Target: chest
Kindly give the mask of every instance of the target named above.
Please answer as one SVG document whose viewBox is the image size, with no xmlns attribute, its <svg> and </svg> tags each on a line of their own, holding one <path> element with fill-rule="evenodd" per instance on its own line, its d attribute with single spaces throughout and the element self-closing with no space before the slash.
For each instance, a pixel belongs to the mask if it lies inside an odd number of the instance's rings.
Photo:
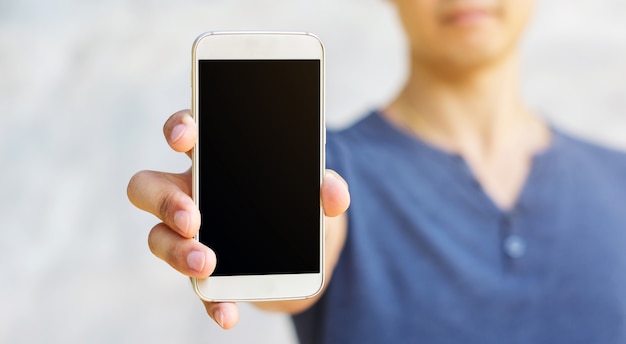
<svg viewBox="0 0 626 344">
<path fill-rule="evenodd" d="M 546 183 L 511 212 L 497 212 L 476 192 L 448 184 L 429 183 L 427 187 L 408 188 L 408 183 L 396 190 L 364 180 L 372 188 L 353 187 L 353 202 L 350 210 L 348 239 L 327 294 L 327 304 L 338 317 L 336 321 L 350 320 L 344 326 L 355 326 L 363 331 L 375 324 L 379 330 L 391 333 L 409 328 L 415 336 L 447 337 L 452 331 L 462 338 L 476 338 L 480 343 L 502 342 L 503 338 L 516 338 L 522 342 L 566 342 L 563 338 L 598 340 L 600 334 L 615 338 L 622 335 L 614 332 L 626 326 L 626 218 L 622 207 L 626 194 L 605 190 L 565 192 L 560 188 L 569 188 L 568 181 Z M 359 202 L 364 197 L 371 197 L 376 202 Z"/>
</svg>

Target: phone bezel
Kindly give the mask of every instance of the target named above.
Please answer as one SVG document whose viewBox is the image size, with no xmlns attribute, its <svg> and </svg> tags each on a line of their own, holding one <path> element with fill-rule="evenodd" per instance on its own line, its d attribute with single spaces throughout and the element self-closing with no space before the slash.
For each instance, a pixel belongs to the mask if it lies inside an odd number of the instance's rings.
<svg viewBox="0 0 626 344">
<path fill-rule="evenodd" d="M 320 39 L 313 34 L 302 32 L 242 31 L 213 31 L 201 34 L 194 42 L 192 50 L 192 115 L 197 124 L 202 119 L 197 115 L 198 103 L 198 61 L 207 59 L 232 60 L 269 59 L 273 60 L 320 59 L 320 172 L 320 182 L 323 178 L 325 166 L 324 74 L 324 48 Z M 194 290 L 199 297 L 206 301 L 259 301 L 303 299 L 313 297 L 322 290 L 324 283 L 324 222 L 323 211 L 320 204 L 320 273 L 279 274 L 232 276 L 210 276 L 206 279 L 191 278 Z M 199 147 L 196 143 L 192 156 L 192 196 L 197 205 L 200 202 L 198 172 Z"/>
</svg>

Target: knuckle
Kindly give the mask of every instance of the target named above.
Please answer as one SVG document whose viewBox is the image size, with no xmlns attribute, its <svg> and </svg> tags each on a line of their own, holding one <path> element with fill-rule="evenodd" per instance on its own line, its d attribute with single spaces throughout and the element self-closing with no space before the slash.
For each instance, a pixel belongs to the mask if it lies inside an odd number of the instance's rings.
<svg viewBox="0 0 626 344">
<path fill-rule="evenodd" d="M 187 251 L 183 245 L 177 244 L 172 247 L 172 249 L 167 251 L 167 258 L 170 263 L 174 263 L 175 267 L 181 272 L 185 270 L 186 266 L 186 255 Z"/>
<path fill-rule="evenodd" d="M 151 231 L 150 234 L 148 236 L 148 246 L 150 251 L 153 255 L 158 256 L 156 249 L 156 248 L 155 244 L 153 240 L 153 235 Z"/>
<path fill-rule="evenodd" d="M 148 236 L 148 246 L 152 254 L 169 264 L 180 271 L 181 263 L 184 261 L 185 253 L 184 247 L 181 247 L 180 242 L 173 236 L 169 235 L 170 228 L 165 223 L 160 223 L 152 228 Z"/>
<path fill-rule="evenodd" d="M 158 236 L 159 228 L 161 224 L 157 224 L 159 225 L 154 226 L 148 235 L 148 246 L 150 250 L 154 255 L 159 256 L 159 252 L 157 242 L 158 244 Z"/>
<path fill-rule="evenodd" d="M 136 200 L 137 188 L 141 185 L 141 181 L 144 179 L 148 172 L 148 171 L 143 170 L 136 173 L 131 177 L 127 186 L 127 196 L 130 201 L 134 204 Z"/>
<path fill-rule="evenodd" d="M 157 208 L 160 217 L 164 220 L 168 218 L 168 214 L 172 211 L 169 210 L 175 205 L 176 192 L 170 190 L 163 192 L 159 200 Z"/>
</svg>

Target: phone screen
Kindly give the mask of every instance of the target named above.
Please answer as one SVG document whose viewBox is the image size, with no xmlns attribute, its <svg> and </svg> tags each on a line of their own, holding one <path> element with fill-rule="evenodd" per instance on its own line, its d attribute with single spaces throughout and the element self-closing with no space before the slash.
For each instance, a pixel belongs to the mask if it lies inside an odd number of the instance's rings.
<svg viewBox="0 0 626 344">
<path fill-rule="evenodd" d="M 199 235 L 200 241 L 215 251 L 218 260 L 213 276 L 313 273 L 320 273 L 320 247 L 321 119 L 321 72 L 319 60 L 200 60 L 198 66 L 198 121 L 199 129 L 198 154 L 199 205 L 202 216 L 202 223 Z"/>
</svg>

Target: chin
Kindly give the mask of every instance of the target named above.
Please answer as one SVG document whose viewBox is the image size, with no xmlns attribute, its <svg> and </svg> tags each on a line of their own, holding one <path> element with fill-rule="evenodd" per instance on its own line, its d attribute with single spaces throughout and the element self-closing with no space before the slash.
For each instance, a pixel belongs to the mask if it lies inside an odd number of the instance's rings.
<svg viewBox="0 0 626 344">
<path fill-rule="evenodd" d="M 460 73 L 473 71 L 494 65 L 498 63 L 513 53 L 513 44 L 508 44 L 504 40 L 491 38 L 477 37 L 470 37 L 470 39 L 456 40 L 436 50 L 432 50 L 428 60 L 435 63 L 438 67 L 448 71 Z"/>
<path fill-rule="evenodd" d="M 467 46 L 463 49 L 455 49 L 455 51 L 450 53 L 447 58 L 443 58 L 451 64 L 460 67 L 472 68 L 489 65 L 501 60 L 508 55 L 508 49 L 492 46 L 484 46 Z"/>
</svg>

